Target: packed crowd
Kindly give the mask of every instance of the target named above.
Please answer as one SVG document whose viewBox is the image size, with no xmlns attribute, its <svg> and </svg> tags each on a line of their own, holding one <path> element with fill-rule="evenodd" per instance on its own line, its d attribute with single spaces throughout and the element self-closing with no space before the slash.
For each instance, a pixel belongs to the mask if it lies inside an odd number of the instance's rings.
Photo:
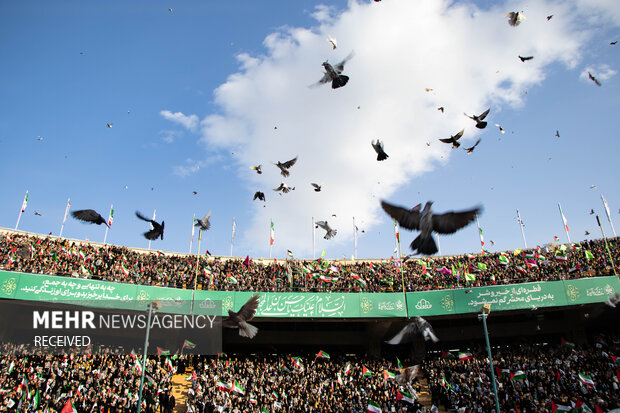
<svg viewBox="0 0 620 413">
<path fill-rule="evenodd" d="M 492 350 L 500 412 L 547 412 L 560 411 L 607 412 L 620 406 L 620 361 L 617 357 L 620 344 L 620 335 L 612 338 L 598 337 L 593 346 L 577 346 L 569 342 L 551 344 L 518 345 Z M 433 402 L 459 412 L 494 412 L 495 403 L 490 376 L 488 357 L 485 349 L 480 348 L 470 353 L 461 353 L 461 357 L 447 353 L 426 359 L 423 363 L 423 368 L 427 376 Z"/>
<path fill-rule="evenodd" d="M 234 259 L 218 257 L 147 252 L 111 245 L 104 246 L 55 238 L 13 233 L 0 234 L 0 269 L 22 272 L 77 277 L 120 282 L 191 289 L 195 288 L 207 290 L 269 291 L 344 292 L 364 291 L 371 292 L 417 291 L 533 281 L 550 281 L 613 274 L 614 268 L 603 240 L 585 241 L 578 244 L 548 246 L 524 251 L 518 250 L 502 253 L 486 253 L 444 257 L 404 258 L 402 265 L 400 260 L 392 258 L 386 260 L 342 262 L 320 260 L 270 260 Z M 609 249 L 614 263 L 620 262 L 620 242 L 615 238 L 609 241 Z"/>
</svg>

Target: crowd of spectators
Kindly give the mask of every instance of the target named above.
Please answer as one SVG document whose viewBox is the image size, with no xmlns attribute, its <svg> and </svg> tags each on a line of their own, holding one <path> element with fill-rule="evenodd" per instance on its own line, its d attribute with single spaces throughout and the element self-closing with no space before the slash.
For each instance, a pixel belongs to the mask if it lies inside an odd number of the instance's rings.
<svg viewBox="0 0 620 413">
<path fill-rule="evenodd" d="M 292 259 L 280 260 L 247 259 L 167 253 L 131 249 L 119 246 L 94 244 L 51 237 L 6 232 L 0 234 L 0 269 L 29 273 L 68 276 L 100 280 L 191 289 L 258 291 L 352 292 L 359 291 L 374 292 L 417 291 L 537 281 L 551 281 L 614 274 L 611 258 L 615 264 L 620 259 L 620 244 L 617 238 L 609 240 L 609 254 L 603 240 L 584 241 L 580 243 L 498 253 L 484 253 L 444 257 L 406 257 L 402 263 L 397 259 L 347 261 L 303 260 Z"/>
</svg>

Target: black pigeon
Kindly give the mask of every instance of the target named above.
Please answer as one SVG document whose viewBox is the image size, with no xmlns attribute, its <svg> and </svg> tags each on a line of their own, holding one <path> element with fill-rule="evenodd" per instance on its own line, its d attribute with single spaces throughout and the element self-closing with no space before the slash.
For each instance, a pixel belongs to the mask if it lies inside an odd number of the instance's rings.
<svg viewBox="0 0 620 413">
<path fill-rule="evenodd" d="M 290 168 L 295 164 L 297 160 L 297 155 L 296 157 L 290 160 L 283 163 L 282 163 L 278 161 L 276 165 L 281 171 L 281 175 L 287 178 L 290 174 L 288 170 Z"/>
<path fill-rule="evenodd" d="M 195 227 L 199 227 L 201 231 L 202 230 L 206 230 L 210 229 L 210 222 L 209 220 L 211 215 L 211 211 L 210 211 L 201 219 L 196 219 L 196 222 Z"/>
<path fill-rule="evenodd" d="M 586 236 L 590 235 L 589 231 L 586 230 L 584 235 Z"/>
<path fill-rule="evenodd" d="M 321 228 L 327 231 L 324 237 L 324 239 L 328 240 L 332 238 L 337 235 L 337 230 L 331 228 L 327 222 L 328 221 L 318 221 L 317 223 L 316 221 L 316 226 Z"/>
<path fill-rule="evenodd" d="M 37 216 L 42 216 L 42 214 L 37 211 L 34 211 L 34 215 Z"/>
<path fill-rule="evenodd" d="M 464 130 L 464 129 L 449 138 L 442 139 L 438 139 L 442 142 L 446 143 L 450 143 L 452 144 L 452 148 L 458 148 L 461 144 L 457 141 L 463 136 Z"/>
<path fill-rule="evenodd" d="M 592 209 L 591 208 L 590 215 L 594 215 L 594 210 Z"/>
<path fill-rule="evenodd" d="M 162 241 L 163 239 L 165 222 L 163 220 L 161 224 L 157 222 L 144 216 L 138 211 L 134 212 L 138 218 L 147 222 L 151 223 L 152 229 L 149 231 L 143 234 L 146 239 L 155 240 L 160 237 Z"/>
<path fill-rule="evenodd" d="M 199 193 L 196 191 L 192 191 L 193 194 L 196 195 Z"/>
<path fill-rule="evenodd" d="M 440 111 L 443 113 L 444 113 L 444 107 L 443 106 L 436 109 Z"/>
<path fill-rule="evenodd" d="M 265 194 L 262 192 L 261 191 L 257 191 L 254 195 L 253 200 L 259 199 L 261 201 L 265 201 Z"/>
<path fill-rule="evenodd" d="M 252 166 L 250 167 L 251 169 L 256 171 L 258 175 L 259 174 L 262 174 L 262 165 L 258 165 L 256 166 Z"/>
<path fill-rule="evenodd" d="M 481 207 L 477 207 L 473 209 L 459 212 L 450 211 L 439 215 L 434 215 L 431 209 L 432 201 L 427 202 L 422 212 L 412 212 L 411 210 L 382 201 L 381 204 L 382 208 L 404 228 L 414 230 L 419 230 L 422 232 L 410 244 L 411 249 L 422 254 L 431 255 L 437 252 L 437 247 L 432 236 L 433 231 L 443 234 L 451 234 L 471 223 L 481 211 Z"/>
<path fill-rule="evenodd" d="M 500 132 L 503 134 L 505 134 L 505 130 L 500 124 L 496 124 L 494 125 L 498 127 Z"/>
<path fill-rule="evenodd" d="M 610 42 L 610 45 L 616 45 L 618 41 L 612 41 L 614 42 Z"/>
<path fill-rule="evenodd" d="M 103 224 L 108 226 L 106 221 L 100 214 L 95 211 L 91 209 L 87 209 L 85 210 L 80 210 L 71 212 L 71 215 L 76 219 L 80 220 L 84 222 L 93 223 L 98 225 Z"/>
<path fill-rule="evenodd" d="M 383 143 L 378 139 L 375 141 L 377 142 L 371 141 L 371 144 L 373 148 L 377 154 L 377 161 L 382 161 L 388 158 L 389 156 L 385 153 Z"/>
<path fill-rule="evenodd" d="M 531 60 L 535 57 L 532 56 L 529 56 L 525 57 L 518 55 L 519 59 L 523 62 L 530 60 Z"/>
<path fill-rule="evenodd" d="M 551 20 L 553 17 L 553 15 L 549 15 L 546 17 L 547 21 Z"/>
<path fill-rule="evenodd" d="M 349 80 L 349 77 L 341 74 L 344 69 L 344 66 L 347 61 L 353 57 L 353 53 L 350 53 L 344 60 L 337 64 L 338 65 L 333 66 L 326 61 L 322 65 L 325 70 L 324 76 L 322 77 L 316 85 L 320 85 L 332 81 L 332 89 L 336 89 L 345 86 Z"/>
<path fill-rule="evenodd" d="M 259 303 L 259 295 L 255 294 L 242 306 L 239 312 L 235 312 L 231 309 L 228 310 L 229 317 L 222 321 L 222 326 L 228 328 L 238 328 L 240 336 L 252 339 L 258 333 L 258 328 L 246 322 L 252 320 L 256 313 Z"/>
<path fill-rule="evenodd" d="M 589 78 L 595 83 L 599 86 L 602 86 L 600 82 L 589 72 L 588 71 Z"/>
<path fill-rule="evenodd" d="M 311 183 L 311 184 L 313 187 L 315 192 L 320 192 L 322 188 L 322 185 L 314 183 Z"/>
<path fill-rule="evenodd" d="M 416 336 L 421 335 L 426 341 L 431 340 L 435 342 L 439 341 L 434 332 L 430 323 L 421 317 L 416 316 L 413 321 L 406 326 L 390 340 L 386 341 L 386 343 L 394 345 L 411 342 Z"/>
<path fill-rule="evenodd" d="M 470 116 L 464 113 L 464 115 L 475 121 L 476 121 L 476 127 L 480 129 L 484 129 L 487 125 L 487 122 L 483 121 L 490 111 L 490 108 L 481 114 L 482 115 L 476 116 L 477 115 Z"/>
<path fill-rule="evenodd" d="M 287 193 L 291 191 L 291 190 L 295 190 L 295 187 L 288 187 L 284 182 L 280 182 L 282 183 L 276 188 L 272 190 L 277 191 L 282 191 L 283 193 Z"/>
<path fill-rule="evenodd" d="M 476 142 L 472 147 L 468 148 L 464 148 L 462 149 L 466 150 L 468 155 L 472 153 L 477 145 L 481 142 L 481 138 L 478 138 Z"/>
<path fill-rule="evenodd" d="M 559 130 L 556 130 L 556 132 L 555 136 L 559 138 L 560 138 L 560 135 Z"/>
</svg>

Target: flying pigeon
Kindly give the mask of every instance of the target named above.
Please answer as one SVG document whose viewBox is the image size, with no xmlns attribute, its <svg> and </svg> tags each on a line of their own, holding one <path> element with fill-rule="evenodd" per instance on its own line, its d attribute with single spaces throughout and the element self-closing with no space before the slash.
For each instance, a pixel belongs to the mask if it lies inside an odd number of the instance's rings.
<svg viewBox="0 0 620 413">
<path fill-rule="evenodd" d="M 468 148 L 464 148 L 462 149 L 466 150 L 468 155 L 472 153 L 477 145 L 480 143 L 481 139 L 482 138 L 478 138 L 476 142 L 472 147 Z"/>
<path fill-rule="evenodd" d="M 555 136 L 559 138 L 560 138 L 560 135 L 559 130 L 556 130 L 556 132 Z"/>
<path fill-rule="evenodd" d="M 490 240 L 491 245 L 495 245 L 495 242 L 492 240 Z"/>
<path fill-rule="evenodd" d="M 439 340 L 434 333 L 431 324 L 421 317 L 416 316 L 413 321 L 406 326 L 390 340 L 386 341 L 386 343 L 394 345 L 411 342 L 418 335 L 422 335 L 425 341 L 431 340 L 434 342 L 440 341 Z"/>
<path fill-rule="evenodd" d="M 504 14 L 504 17 L 508 18 L 508 22 L 510 26 L 516 27 L 520 24 L 522 20 L 525 20 L 525 15 L 521 12 L 509 12 Z"/>
<path fill-rule="evenodd" d="M 277 191 L 282 191 L 283 193 L 287 193 L 291 191 L 291 190 L 295 190 L 295 187 L 288 187 L 284 182 L 280 182 L 282 183 L 276 188 L 272 190 Z"/>
<path fill-rule="evenodd" d="M 297 160 L 297 155 L 296 157 L 290 160 L 283 163 L 282 164 L 279 160 L 276 165 L 281 171 L 281 175 L 287 178 L 290 174 L 288 170 L 290 168 L 295 164 Z"/>
<path fill-rule="evenodd" d="M 315 183 L 311 183 L 311 184 L 313 187 L 315 192 L 320 192 L 322 188 L 322 184 L 320 185 Z"/>
<path fill-rule="evenodd" d="M 263 192 L 259 191 L 258 191 L 254 194 L 253 199 L 254 200 L 259 199 L 260 201 L 264 201 L 265 203 L 265 194 Z"/>
<path fill-rule="evenodd" d="M 246 322 L 252 320 L 256 313 L 259 303 L 259 295 L 255 294 L 245 303 L 237 313 L 230 309 L 228 311 L 229 317 L 222 321 L 222 326 L 229 328 L 238 328 L 240 336 L 252 339 L 258 333 L 258 328 Z"/>
<path fill-rule="evenodd" d="M 529 56 L 525 57 L 518 55 L 520 56 L 518 56 L 521 61 L 524 62 L 528 60 L 532 60 L 534 58 L 533 56 Z"/>
<path fill-rule="evenodd" d="M 331 228 L 327 222 L 328 221 L 319 221 L 315 223 L 316 227 L 320 227 L 325 230 L 327 231 L 324 237 L 324 239 L 328 240 L 332 238 L 337 235 L 337 230 Z"/>
<path fill-rule="evenodd" d="M 596 185 L 592 185 L 591 184 L 590 189 L 595 189 L 596 187 Z"/>
<path fill-rule="evenodd" d="M 476 127 L 480 129 L 484 129 L 487 125 L 487 122 L 483 121 L 490 111 L 490 108 L 481 114 L 482 115 L 476 116 L 477 115 L 470 116 L 464 113 L 464 115 L 468 117 L 476 122 Z"/>
<path fill-rule="evenodd" d="M 462 136 L 464 132 L 464 129 L 449 138 L 442 139 L 438 139 L 442 142 L 446 143 L 450 143 L 452 144 L 452 148 L 457 148 L 461 145 L 458 141 Z"/>
<path fill-rule="evenodd" d="M 199 193 L 196 191 L 192 191 L 193 195 L 197 195 Z"/>
<path fill-rule="evenodd" d="M 336 39 L 329 35 L 327 39 L 328 43 L 329 43 L 333 46 L 332 47 L 334 51 L 337 47 L 337 43 Z"/>
<path fill-rule="evenodd" d="M 602 86 L 600 82 L 589 72 L 588 71 L 589 79 L 590 79 L 596 84 L 599 86 Z"/>
<path fill-rule="evenodd" d="M 259 165 L 255 166 L 251 166 L 250 169 L 254 170 L 258 173 L 256 174 L 262 174 L 262 165 Z"/>
<path fill-rule="evenodd" d="M 211 211 L 210 211 L 201 219 L 196 219 L 196 222 L 195 227 L 199 227 L 201 231 L 202 230 L 206 230 L 210 229 L 210 222 L 209 220 L 211 215 Z"/>
<path fill-rule="evenodd" d="M 332 89 L 336 89 L 345 86 L 349 80 L 349 77 L 341 74 L 344 69 L 345 63 L 354 55 L 351 52 L 344 60 L 337 64 L 338 65 L 333 66 L 326 61 L 322 65 L 326 71 L 323 76 L 315 85 L 317 86 L 332 81 Z"/>
<path fill-rule="evenodd" d="M 113 127 L 113 123 L 106 123 L 106 125 L 108 128 L 112 128 Z"/>
<path fill-rule="evenodd" d="M 403 369 L 401 374 L 397 375 L 392 378 L 400 385 L 405 386 L 412 383 L 412 381 L 418 376 L 420 365 L 414 365 Z"/>
<path fill-rule="evenodd" d="M 162 241 L 163 239 L 165 222 L 163 220 L 161 224 L 157 222 L 144 216 L 138 211 L 134 212 L 138 218 L 147 222 L 151 222 L 152 230 L 148 231 L 143 234 L 146 239 L 155 240 L 160 237 Z"/>
<path fill-rule="evenodd" d="M 427 92 L 431 92 L 435 89 L 429 88 L 425 88 L 425 91 Z"/>
<path fill-rule="evenodd" d="M 85 210 L 80 210 L 71 212 L 71 215 L 76 219 L 80 220 L 84 222 L 93 223 L 98 225 L 103 224 L 108 225 L 106 221 L 100 214 L 95 211 L 91 209 L 87 209 Z"/>
<path fill-rule="evenodd" d="M 34 215 L 37 216 L 42 216 L 42 214 L 37 211 L 34 211 Z"/>
<path fill-rule="evenodd" d="M 473 221 L 476 216 L 480 214 L 482 208 L 478 207 L 468 210 L 457 212 L 452 211 L 437 215 L 433 214 L 431 208 L 433 201 L 428 201 L 421 212 L 413 212 L 409 209 L 393 205 L 383 201 L 381 203 L 382 208 L 404 228 L 414 230 L 419 230 L 422 232 L 410 244 L 411 249 L 422 254 L 431 255 L 437 252 L 437 247 L 432 236 L 433 231 L 443 234 L 451 234 L 464 227 Z"/>
<path fill-rule="evenodd" d="M 594 210 L 592 209 L 591 208 L 590 215 L 594 215 Z"/>
<path fill-rule="evenodd" d="M 549 15 L 546 17 L 547 21 L 551 20 L 553 17 L 553 15 Z"/>
<path fill-rule="evenodd" d="M 168 11 L 171 12 L 174 10 L 171 8 L 169 8 Z"/>
<path fill-rule="evenodd" d="M 40 136 L 37 136 L 36 140 L 37 139 L 39 141 L 43 141 L 44 138 Z"/>
<path fill-rule="evenodd" d="M 613 41 L 609 43 L 611 44 L 609 45 L 616 45 L 618 41 Z"/>
<path fill-rule="evenodd" d="M 613 295 L 609 296 L 607 300 L 606 301 L 607 305 L 608 305 L 613 308 L 616 308 L 617 303 L 620 301 L 620 293 L 616 293 Z"/>
<path fill-rule="evenodd" d="M 500 132 L 503 134 L 505 134 L 505 131 L 503 127 L 499 124 L 496 124 L 494 125 L 498 127 Z"/>
<path fill-rule="evenodd" d="M 383 143 L 378 139 L 375 141 L 377 142 L 371 141 L 371 144 L 373 148 L 377 154 L 377 161 L 382 161 L 388 158 L 388 155 L 385 153 Z"/>
<path fill-rule="evenodd" d="M 584 235 L 586 236 L 590 235 L 589 231 L 586 230 Z"/>
<path fill-rule="evenodd" d="M 444 107 L 443 106 L 436 109 L 440 111 L 443 113 L 444 113 Z"/>
</svg>

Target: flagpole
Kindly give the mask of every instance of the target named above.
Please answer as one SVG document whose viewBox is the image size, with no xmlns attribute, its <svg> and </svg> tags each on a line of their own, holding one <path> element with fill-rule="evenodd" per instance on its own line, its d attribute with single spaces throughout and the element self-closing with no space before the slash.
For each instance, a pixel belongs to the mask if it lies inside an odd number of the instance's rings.
<svg viewBox="0 0 620 413">
<path fill-rule="evenodd" d="M 269 254 L 270 260 L 272 257 L 272 251 L 273 241 L 272 234 L 273 228 L 272 230 L 273 221 L 274 220 L 270 219 L 270 250 Z"/>
<path fill-rule="evenodd" d="M 571 239 L 570 238 L 567 224 L 566 219 L 563 213 L 560 203 L 558 203 L 559 210 L 561 215 L 562 221 L 565 231 L 567 238 L 569 243 L 571 243 Z"/>
<path fill-rule="evenodd" d="M 482 231 L 480 227 L 479 222 L 478 216 L 476 213 L 476 221 L 478 229 L 480 239 L 481 247 L 481 251 L 484 251 L 484 243 L 483 238 Z"/>
<path fill-rule="evenodd" d="M 194 225 L 196 221 L 195 218 L 195 214 L 194 212 L 193 216 L 191 234 L 190 242 L 189 251 L 190 256 L 192 252 L 193 243 L 193 239 L 195 231 L 195 225 Z"/>
<path fill-rule="evenodd" d="M 69 196 L 67 203 L 63 219 L 61 226 L 59 237 L 61 238 L 64 227 L 65 222 L 70 209 L 71 204 L 70 203 L 70 198 Z"/>
<path fill-rule="evenodd" d="M 313 252 L 313 260 L 316 259 L 316 255 L 315 234 L 315 230 L 314 217 L 312 217 L 312 234 Z"/>
<path fill-rule="evenodd" d="M 196 271 L 194 283 L 194 288 L 192 289 L 196 290 L 197 284 L 197 280 L 199 268 L 199 262 L 201 254 L 200 243 L 201 245 L 201 237 L 202 229 L 199 229 L 198 246 L 197 256 Z"/>
<path fill-rule="evenodd" d="M 608 244 L 607 239 L 606 237 L 598 215 L 596 215 L 596 219 L 598 224 L 600 228 L 604 239 L 610 262 L 611 265 L 615 275 L 617 276 L 617 273 L 614 265 L 613 260 Z"/>
<path fill-rule="evenodd" d="M 395 238 L 397 239 L 398 255 L 400 264 L 401 276 L 401 281 L 404 295 L 406 293 L 404 281 L 404 264 L 402 261 L 402 257 L 401 244 L 400 240 L 399 231 L 395 232 L 398 236 Z M 396 220 L 394 220 L 395 228 L 399 228 L 396 226 L 398 225 Z"/>
<path fill-rule="evenodd" d="M 109 228 L 109 227 L 111 224 L 110 220 L 112 219 L 113 209 L 113 205 L 111 205 L 110 212 L 110 213 L 106 227 L 103 243 L 104 244 L 106 244 L 107 236 Z"/>
<path fill-rule="evenodd" d="M 354 259 L 357 259 L 357 228 L 355 224 L 355 219 L 353 216 L 353 222 L 354 240 Z"/>
<path fill-rule="evenodd" d="M 28 192 L 28 190 L 27 189 L 24 200 L 20 209 L 20 210 L 15 228 L 16 231 L 18 227 L 18 226 L 21 216 L 25 209 L 27 204 Z"/>
<path fill-rule="evenodd" d="M 523 227 L 524 227 L 520 214 L 518 208 L 517 211 L 517 215 L 518 223 L 519 223 L 522 234 L 525 249 L 528 249 L 527 244 L 525 236 Z"/>
<path fill-rule="evenodd" d="M 152 220 L 155 220 L 156 216 L 156 210 L 154 210 L 153 216 Z M 151 246 L 151 240 L 149 240 L 148 246 L 148 250 L 150 250 Z"/>
<path fill-rule="evenodd" d="M 439 235 L 440 234 L 436 233 L 436 237 L 438 249 L 438 255 L 441 255 L 441 249 Z"/>
<path fill-rule="evenodd" d="M 615 238 L 617 236 L 615 230 L 611 217 L 611 216 L 608 204 L 606 200 L 601 193 L 601 198 L 603 202 L 606 214 L 611 227 L 613 233 Z"/>
<path fill-rule="evenodd" d="M 235 234 L 236 228 L 236 222 L 234 217 L 233 216 L 233 221 L 231 235 L 231 240 L 230 253 L 230 257 L 232 257 L 233 253 L 233 246 Z"/>
</svg>

